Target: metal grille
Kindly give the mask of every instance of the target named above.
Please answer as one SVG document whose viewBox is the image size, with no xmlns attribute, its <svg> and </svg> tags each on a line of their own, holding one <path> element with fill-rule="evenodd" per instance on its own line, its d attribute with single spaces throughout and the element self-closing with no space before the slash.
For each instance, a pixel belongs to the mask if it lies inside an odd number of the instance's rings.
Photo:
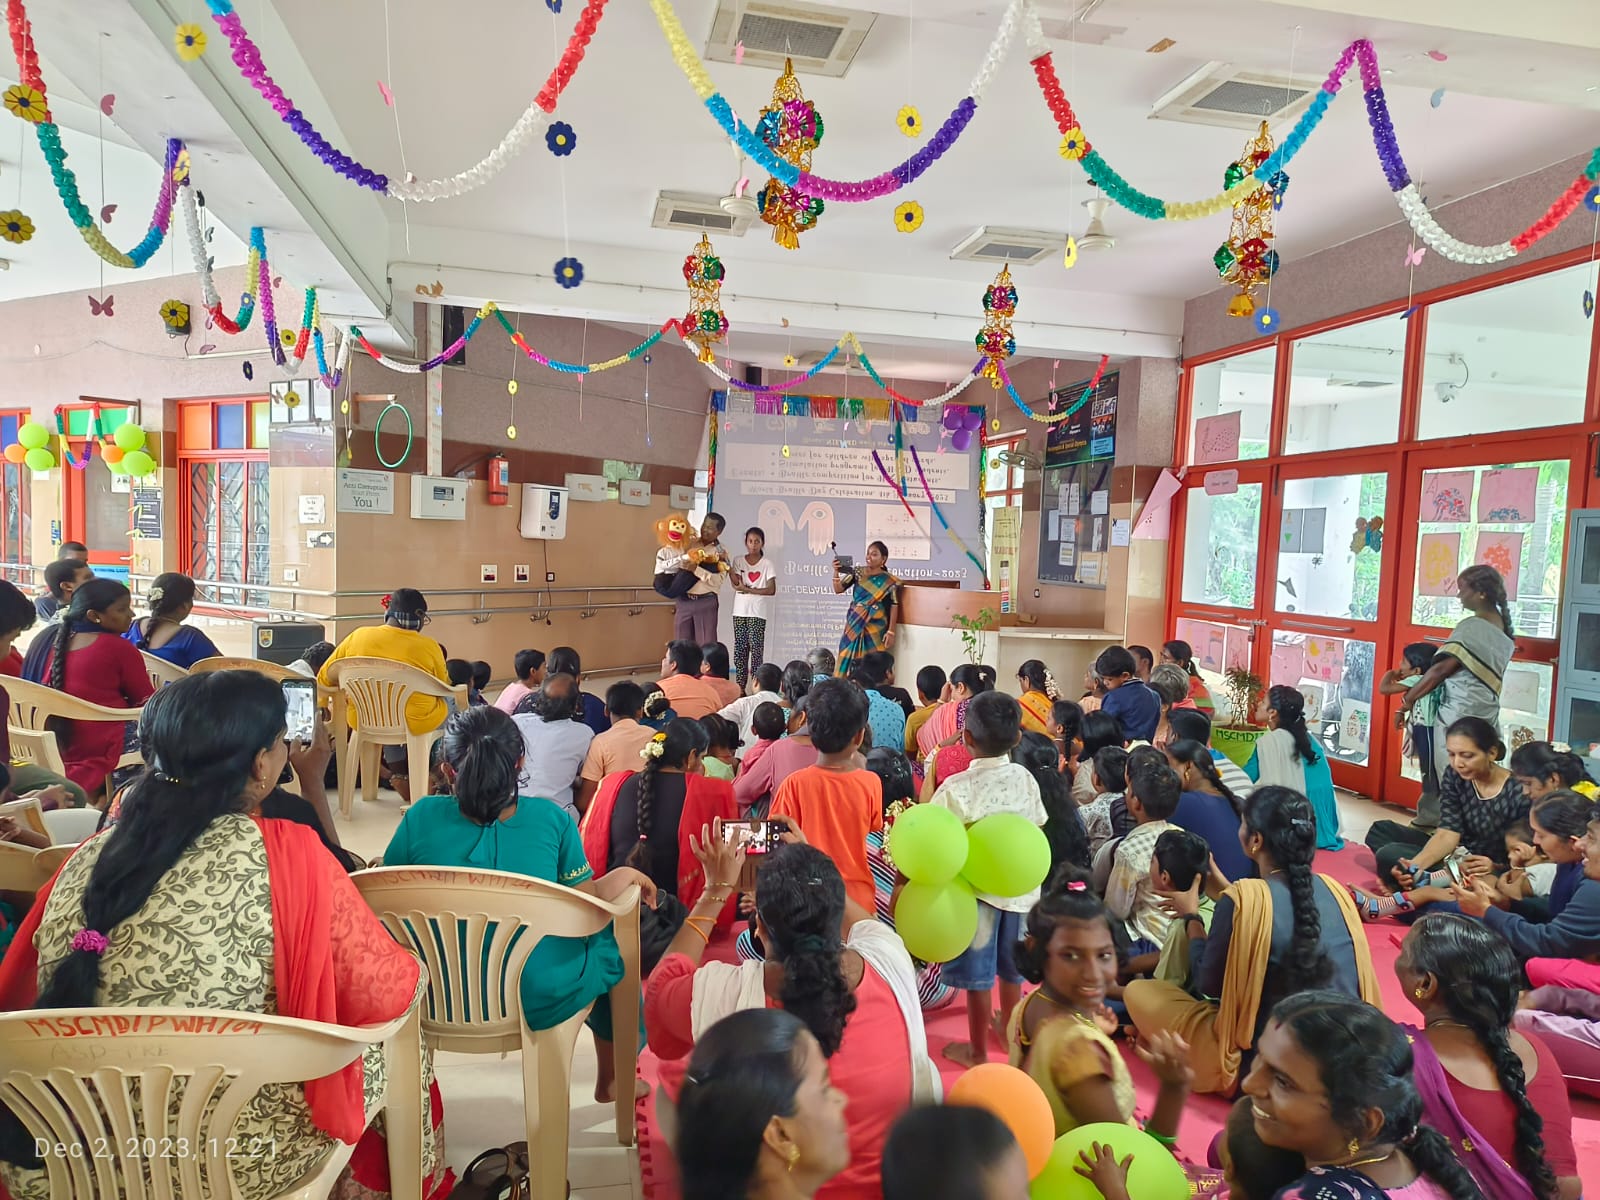
<svg viewBox="0 0 1600 1200">
<path fill-rule="evenodd" d="M 1188 106 L 1193 109 L 1231 113 L 1267 119 L 1280 110 L 1289 107 L 1309 93 L 1309 89 L 1252 83 L 1229 79 Z"/>
<path fill-rule="evenodd" d="M 190 537 L 190 573 L 194 578 L 217 579 L 213 540 L 216 528 L 216 466 L 208 462 L 195 462 L 191 464 L 189 521 Z M 212 602 L 217 600 L 216 589 L 200 585 L 197 589 L 198 598 Z"/>
<path fill-rule="evenodd" d="M 223 462 L 219 464 L 218 487 L 218 512 L 220 519 L 219 558 L 217 580 L 224 582 L 245 582 L 245 556 L 244 535 L 245 505 L 244 500 L 245 462 Z M 223 588 L 219 600 L 226 605 L 243 604 L 243 591 Z"/>
<path fill-rule="evenodd" d="M 748 51 L 760 51 L 799 58 L 827 59 L 831 56 L 842 32 L 840 26 L 792 20 L 746 12 L 741 16 L 738 37 Z"/>
<path fill-rule="evenodd" d="M 247 468 L 247 582 L 270 585 L 270 493 L 268 463 L 264 461 L 250 461 Z M 270 603 L 267 592 L 249 592 L 248 605 L 266 608 Z"/>
</svg>

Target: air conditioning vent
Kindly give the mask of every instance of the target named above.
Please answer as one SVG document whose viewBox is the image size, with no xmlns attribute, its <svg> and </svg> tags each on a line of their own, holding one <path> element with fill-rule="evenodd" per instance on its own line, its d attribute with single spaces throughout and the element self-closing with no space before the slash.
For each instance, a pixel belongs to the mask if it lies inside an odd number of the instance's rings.
<svg viewBox="0 0 1600 1200">
<path fill-rule="evenodd" d="M 1031 265 L 1061 252 L 1065 241 L 1064 235 L 1048 232 L 984 226 L 972 233 L 952 250 L 950 259 L 993 263 L 1004 262 L 1020 265 Z"/>
<path fill-rule="evenodd" d="M 708 60 L 782 71 L 785 59 L 790 59 L 799 75 L 842 77 L 847 73 L 875 21 L 875 14 L 789 3 L 766 3 L 759 0 L 721 0 L 714 16 L 704 55 Z"/>
<path fill-rule="evenodd" d="M 1294 119 L 1308 107 L 1316 91 L 1311 81 L 1293 82 L 1286 76 L 1240 70 L 1228 64 L 1212 62 L 1194 72 L 1156 101 L 1151 113 L 1153 119 L 1179 121 L 1255 131 L 1261 122 L 1277 123 Z"/>
<path fill-rule="evenodd" d="M 731 214 L 724 210 L 721 204 L 722 198 L 717 195 L 663 191 L 657 196 L 651 224 L 655 228 L 681 230 L 698 233 L 704 232 L 735 237 L 743 236 L 750 227 L 751 219 Z"/>
</svg>

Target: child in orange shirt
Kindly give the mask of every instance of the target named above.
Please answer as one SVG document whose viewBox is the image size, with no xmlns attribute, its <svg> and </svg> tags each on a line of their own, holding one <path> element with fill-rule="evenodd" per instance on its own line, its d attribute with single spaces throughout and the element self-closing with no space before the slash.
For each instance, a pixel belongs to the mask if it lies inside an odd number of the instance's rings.
<svg viewBox="0 0 1600 1200">
<path fill-rule="evenodd" d="M 809 843 L 829 855 L 841 872 L 848 896 L 868 912 L 874 911 L 874 888 L 867 852 L 866 835 L 883 829 L 882 783 L 875 773 L 855 766 L 868 718 L 868 701 L 860 686 L 843 679 L 829 678 L 814 684 L 807 697 L 807 727 L 818 754 L 817 764 L 794 772 L 783 782 L 775 796 L 768 815 L 773 818 L 791 817 Z"/>
</svg>

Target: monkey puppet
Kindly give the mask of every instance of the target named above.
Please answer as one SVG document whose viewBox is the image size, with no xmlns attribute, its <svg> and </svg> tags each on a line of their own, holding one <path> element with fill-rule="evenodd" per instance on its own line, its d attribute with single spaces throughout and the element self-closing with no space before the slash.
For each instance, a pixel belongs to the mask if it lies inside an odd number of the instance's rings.
<svg viewBox="0 0 1600 1200">
<path fill-rule="evenodd" d="M 658 545 L 653 582 L 654 589 L 665 598 L 676 600 L 688 594 L 697 582 L 716 583 L 729 568 L 729 564 L 714 551 L 705 548 L 686 516 L 680 513 L 670 513 L 655 523 Z"/>
</svg>

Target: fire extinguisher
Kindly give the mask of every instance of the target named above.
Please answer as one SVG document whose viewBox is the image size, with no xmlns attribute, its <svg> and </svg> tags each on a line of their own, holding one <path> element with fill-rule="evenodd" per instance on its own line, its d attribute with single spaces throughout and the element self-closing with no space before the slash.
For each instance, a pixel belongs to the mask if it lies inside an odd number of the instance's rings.
<svg viewBox="0 0 1600 1200">
<path fill-rule="evenodd" d="M 488 503 L 493 506 L 506 506 L 509 501 L 509 462 L 505 457 L 493 456 L 487 460 L 487 491 Z"/>
</svg>

